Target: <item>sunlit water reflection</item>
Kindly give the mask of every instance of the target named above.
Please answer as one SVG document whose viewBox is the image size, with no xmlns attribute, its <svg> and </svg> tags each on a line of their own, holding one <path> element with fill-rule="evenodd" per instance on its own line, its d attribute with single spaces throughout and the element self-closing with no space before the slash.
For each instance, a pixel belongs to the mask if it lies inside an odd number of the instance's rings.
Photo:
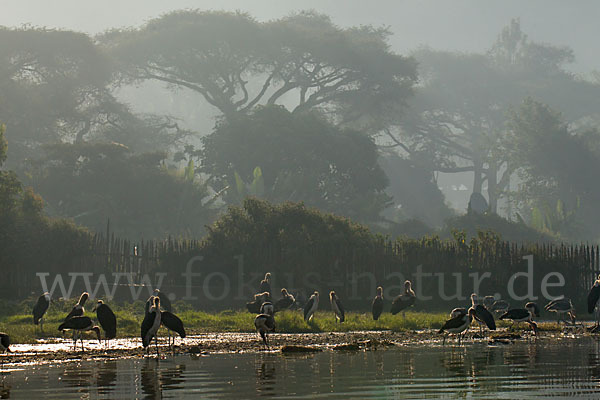
<svg viewBox="0 0 600 400">
<path fill-rule="evenodd" d="M 140 398 L 251 398 L 262 397 L 308 399 L 317 398 L 493 398 L 600 397 L 600 342 L 593 338 L 586 337 L 577 339 L 523 341 L 508 345 L 489 346 L 483 343 L 445 346 L 410 345 L 383 350 L 358 352 L 339 352 L 327 351 L 315 354 L 286 356 L 278 353 L 193 355 L 165 356 L 161 359 L 147 358 L 70 362 L 21 367 L 6 365 L 2 366 L 2 383 L 0 387 L 0 398 L 28 398 L 32 399 L 99 398 L 121 399 Z"/>
</svg>

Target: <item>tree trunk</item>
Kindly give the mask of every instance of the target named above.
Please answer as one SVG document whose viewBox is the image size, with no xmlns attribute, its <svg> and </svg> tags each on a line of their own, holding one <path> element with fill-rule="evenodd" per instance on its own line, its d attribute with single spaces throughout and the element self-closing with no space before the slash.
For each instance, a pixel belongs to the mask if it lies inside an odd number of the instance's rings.
<svg viewBox="0 0 600 400">
<path fill-rule="evenodd" d="M 498 199 L 499 193 L 497 181 L 497 166 L 495 163 L 491 163 L 487 171 L 488 191 L 488 196 L 489 202 L 488 200 L 490 212 L 496 214 L 497 212 Z"/>
<path fill-rule="evenodd" d="M 480 193 L 481 195 L 483 180 L 483 163 L 479 160 L 473 160 L 474 175 L 473 188 L 473 193 Z"/>
</svg>

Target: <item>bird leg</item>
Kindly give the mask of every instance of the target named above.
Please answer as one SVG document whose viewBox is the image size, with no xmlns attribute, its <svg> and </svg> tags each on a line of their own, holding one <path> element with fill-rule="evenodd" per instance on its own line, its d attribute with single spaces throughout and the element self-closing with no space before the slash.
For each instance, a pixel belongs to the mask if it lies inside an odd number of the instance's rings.
<svg viewBox="0 0 600 400">
<path fill-rule="evenodd" d="M 155 344 L 157 355 L 158 356 L 159 356 L 158 343 L 157 336 L 156 334 L 154 338 L 155 340 Z"/>
</svg>

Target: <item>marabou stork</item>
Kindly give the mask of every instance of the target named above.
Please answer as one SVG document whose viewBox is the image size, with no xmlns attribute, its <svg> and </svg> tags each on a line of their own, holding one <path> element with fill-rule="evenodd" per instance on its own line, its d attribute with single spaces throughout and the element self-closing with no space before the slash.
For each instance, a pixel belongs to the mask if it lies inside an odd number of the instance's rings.
<svg viewBox="0 0 600 400">
<path fill-rule="evenodd" d="M 415 293 L 412 289 L 412 285 L 410 281 L 406 279 L 405 284 L 405 290 L 403 294 L 398 296 L 393 300 L 391 310 L 392 315 L 395 315 L 401 311 L 403 311 L 403 317 L 405 317 L 405 310 L 409 307 L 414 305 L 416 297 Z"/>
<path fill-rule="evenodd" d="M 157 355 L 159 355 L 157 336 L 156 336 L 161 323 L 160 299 L 157 295 L 153 297 L 152 305 L 142 322 L 141 329 L 141 335 L 143 347 L 149 352 L 149 346 L 153 338 L 155 339 L 155 343 Z"/>
<path fill-rule="evenodd" d="M 452 334 L 458 335 L 459 340 L 459 344 L 460 344 L 463 332 L 467 330 L 471 323 L 475 313 L 475 309 L 470 308 L 467 313 L 458 315 L 446 321 L 445 323 L 437 333 L 442 333 L 445 331 Z M 444 334 L 443 344 L 445 344 L 446 336 Z"/>
<path fill-rule="evenodd" d="M 566 314 L 570 317 L 572 325 L 575 325 L 576 319 L 575 310 L 571 301 L 569 298 L 563 298 L 553 300 L 548 303 L 544 308 L 547 312 L 555 312 L 557 316 L 557 323 L 559 326 L 562 319 L 566 326 L 566 321 L 564 318 L 564 314 Z"/>
<path fill-rule="evenodd" d="M 105 345 L 108 345 L 109 340 L 116 338 L 117 322 L 116 317 L 114 313 L 110 307 L 101 300 L 98 300 L 96 306 L 93 311 L 95 311 L 97 316 L 98 321 L 105 333 Z"/>
<path fill-rule="evenodd" d="M 271 275 L 268 271 L 265 275 L 264 279 L 260 282 L 260 286 L 259 291 L 261 293 L 268 292 L 270 297 L 271 291 Z"/>
<path fill-rule="evenodd" d="M 49 292 L 46 292 L 39 296 L 36 303 L 33 308 L 33 321 L 34 325 L 40 325 L 41 332 L 43 332 L 43 320 L 46 313 L 50 305 L 51 297 Z"/>
<path fill-rule="evenodd" d="M 274 305 L 274 312 L 276 312 L 288 309 L 294 305 L 295 303 L 295 299 L 293 295 L 289 294 L 286 288 L 282 288 L 281 291 L 282 298 L 276 301 Z"/>
<path fill-rule="evenodd" d="M 377 287 L 377 294 L 375 298 L 373 299 L 371 307 L 372 314 L 373 320 L 378 320 L 381 315 L 383 311 L 383 289 L 381 286 Z"/>
<path fill-rule="evenodd" d="M 345 319 L 345 312 L 342 304 L 339 298 L 335 292 L 336 291 L 331 291 L 330 294 L 330 299 L 331 307 L 335 315 L 335 319 L 337 323 L 338 322 L 343 323 Z"/>
<path fill-rule="evenodd" d="M 81 339 L 82 352 L 84 349 L 83 340 L 81 334 L 83 332 L 89 331 L 93 331 L 96 333 L 99 343 L 101 343 L 101 337 L 100 328 L 94 324 L 90 317 L 84 316 L 74 316 L 64 321 L 58 328 L 58 331 L 73 330 L 74 350 L 76 350 L 76 344 L 78 339 Z"/>
<path fill-rule="evenodd" d="M 472 305 L 471 308 L 474 312 L 473 315 L 476 321 L 478 322 L 480 330 L 480 334 L 483 334 L 483 325 L 485 325 L 491 330 L 496 330 L 496 325 L 493 316 L 484 305 L 479 304 L 479 300 L 476 294 L 474 292 L 471 296 Z"/>
<path fill-rule="evenodd" d="M 307 302 L 304 308 L 304 320 L 307 322 L 312 318 L 315 311 L 317 310 L 319 301 L 319 295 L 318 291 L 315 291 L 311 296 Z"/>
<path fill-rule="evenodd" d="M 269 348 L 267 334 L 270 332 L 275 332 L 275 321 L 273 315 L 264 314 L 260 314 L 255 317 L 254 323 L 257 331 L 260 335 L 262 339 L 265 346 Z"/>
<path fill-rule="evenodd" d="M 526 322 L 530 325 L 533 330 L 535 335 L 537 336 L 538 330 L 537 325 L 533 319 L 534 315 L 538 315 L 539 315 L 539 310 L 536 314 L 537 306 L 534 302 L 528 302 L 523 309 L 510 309 L 505 313 L 498 318 L 502 320 L 506 319 L 510 319 L 514 322 Z"/>
<path fill-rule="evenodd" d="M 588 294 L 587 301 L 588 309 L 588 313 L 593 314 L 595 311 L 596 321 L 596 328 L 600 323 L 600 309 L 596 306 L 598 306 L 598 301 L 600 298 L 600 276 L 599 274 Z"/>
</svg>

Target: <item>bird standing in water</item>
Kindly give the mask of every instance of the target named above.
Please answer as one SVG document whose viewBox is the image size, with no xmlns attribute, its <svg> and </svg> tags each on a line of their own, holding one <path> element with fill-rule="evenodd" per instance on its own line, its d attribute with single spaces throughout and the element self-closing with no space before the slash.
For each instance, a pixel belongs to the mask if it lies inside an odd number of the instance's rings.
<svg viewBox="0 0 600 400">
<path fill-rule="evenodd" d="M 141 335 L 143 347 L 149 352 L 149 346 L 153 338 L 155 339 L 155 343 L 157 355 L 159 355 L 157 336 L 156 337 L 159 327 L 160 329 L 161 321 L 160 300 L 158 296 L 153 296 L 152 306 L 142 322 L 141 329 Z"/>
</svg>

